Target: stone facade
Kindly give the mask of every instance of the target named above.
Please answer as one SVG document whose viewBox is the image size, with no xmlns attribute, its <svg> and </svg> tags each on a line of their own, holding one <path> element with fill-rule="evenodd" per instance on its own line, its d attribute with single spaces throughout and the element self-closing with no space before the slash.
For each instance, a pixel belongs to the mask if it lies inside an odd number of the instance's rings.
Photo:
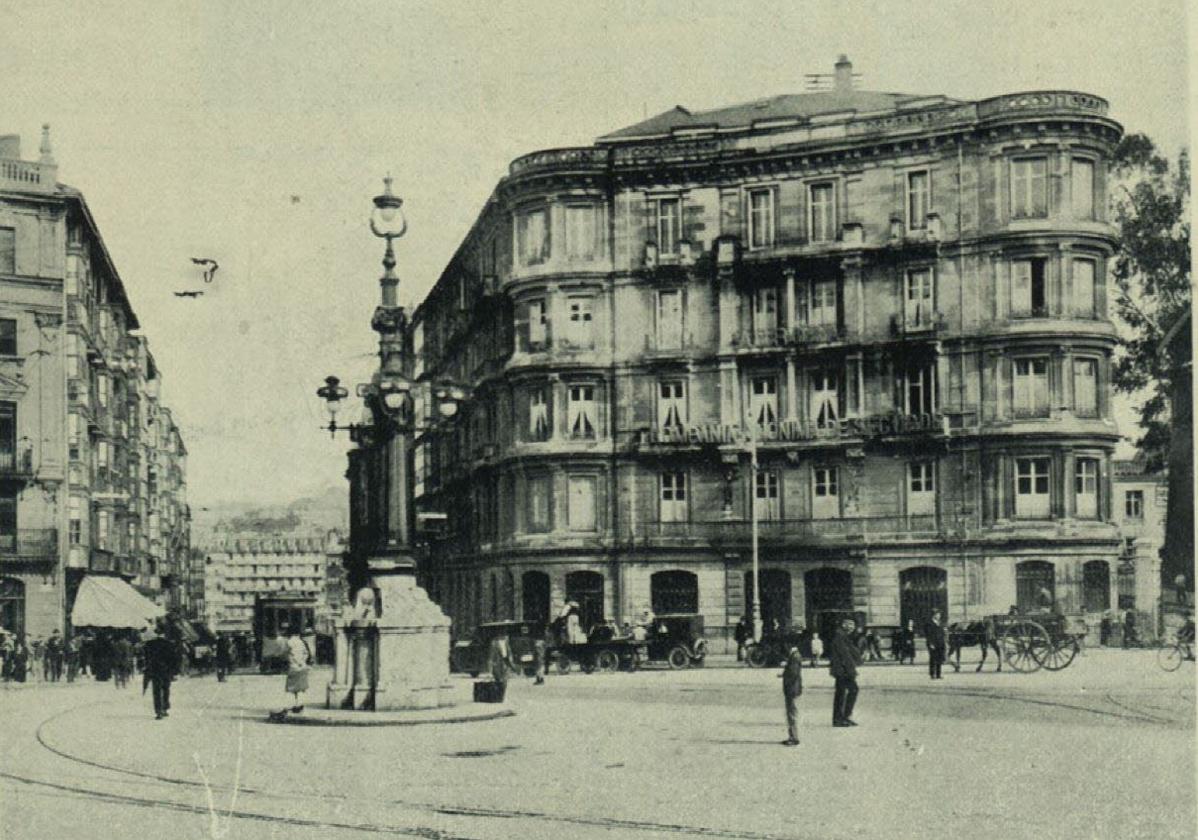
<svg viewBox="0 0 1198 840">
<path fill-rule="evenodd" d="M 69 614 L 79 582 L 88 573 L 119 575 L 164 606 L 182 606 L 181 577 L 189 541 L 190 517 L 186 502 L 185 449 L 179 431 L 158 396 L 160 376 L 145 338 L 132 334 L 139 326 L 124 287 L 82 193 L 59 182 L 46 129 L 37 162 L 22 160 L 19 137 L 0 137 L 0 625 L 42 638 L 55 629 L 70 633 Z"/>
<path fill-rule="evenodd" d="M 580 602 L 588 620 L 630 621 L 643 610 L 701 612 L 712 639 L 724 639 L 749 606 L 752 505 L 758 510 L 762 607 L 767 623 L 816 622 L 829 609 L 860 610 L 870 624 L 893 625 L 941 607 L 952 621 L 1043 605 L 1077 616 L 1113 597 L 1119 541 L 1111 510 L 1111 458 L 1118 436 L 1110 411 L 1109 367 L 1117 336 L 1107 313 L 1106 276 L 1116 232 L 1105 216 L 1106 161 L 1121 132 L 1100 98 L 1068 91 L 1018 94 L 975 102 L 855 91 L 839 76 L 836 90 L 696 114 L 677 109 L 579 148 L 539 152 L 515 160 L 412 322 L 414 376 L 469 385 L 473 396 L 456 417 L 417 438 L 414 460 L 418 515 L 447 514 L 445 531 L 429 535 L 419 577 L 462 634 L 484 619 L 545 618 L 567 597 Z"/>
</svg>

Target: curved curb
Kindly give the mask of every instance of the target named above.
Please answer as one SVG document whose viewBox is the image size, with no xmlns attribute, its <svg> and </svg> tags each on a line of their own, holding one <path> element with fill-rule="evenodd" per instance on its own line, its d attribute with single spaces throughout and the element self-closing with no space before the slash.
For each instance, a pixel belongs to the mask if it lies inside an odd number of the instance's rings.
<svg viewBox="0 0 1198 840">
<path fill-rule="evenodd" d="M 466 716 L 460 715 L 449 717 L 397 717 L 395 713 L 361 711 L 340 713 L 335 717 L 320 714 L 325 710 L 318 710 L 297 714 L 288 713 L 282 720 L 267 720 L 273 724 L 301 726 L 340 727 L 375 727 L 447 724 L 458 724 L 489 721 L 516 716 L 516 712 L 510 708 L 498 711 Z"/>
</svg>

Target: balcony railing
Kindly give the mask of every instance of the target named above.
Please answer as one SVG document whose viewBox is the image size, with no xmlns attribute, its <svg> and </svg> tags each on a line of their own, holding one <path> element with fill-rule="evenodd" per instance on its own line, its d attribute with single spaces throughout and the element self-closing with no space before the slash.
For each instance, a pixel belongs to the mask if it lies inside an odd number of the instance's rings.
<svg viewBox="0 0 1198 840">
<path fill-rule="evenodd" d="M 14 532 L 0 534 L 0 562 L 51 560 L 57 559 L 57 529 L 19 529 Z"/>
<path fill-rule="evenodd" d="M 939 537 L 951 530 L 941 523 L 936 514 L 923 515 L 789 519 L 759 519 L 758 524 L 758 538 L 765 542 L 877 539 L 900 537 Z M 729 520 L 667 522 L 651 521 L 637 523 L 629 537 L 683 539 L 717 542 L 746 542 L 750 540 L 752 524 L 749 520 Z"/>
<path fill-rule="evenodd" d="M 56 165 L 12 159 L 1 159 L 0 164 L 0 187 L 24 191 L 53 192 L 57 186 Z"/>
<path fill-rule="evenodd" d="M 0 476 L 31 475 L 33 471 L 32 458 L 32 450 L 26 449 L 18 452 L 10 450 L 0 449 Z"/>
</svg>

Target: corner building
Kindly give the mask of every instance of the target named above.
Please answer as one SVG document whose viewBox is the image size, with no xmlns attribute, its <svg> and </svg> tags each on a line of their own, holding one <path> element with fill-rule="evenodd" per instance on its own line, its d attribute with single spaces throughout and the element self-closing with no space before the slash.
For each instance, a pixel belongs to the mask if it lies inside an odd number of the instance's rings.
<svg viewBox="0 0 1198 840">
<path fill-rule="evenodd" d="M 831 90 L 694 113 L 679 108 L 601 138 L 593 146 L 537 152 L 515 160 L 412 322 L 414 375 L 469 385 L 473 395 L 456 418 L 419 437 L 414 455 L 418 517 L 447 520 L 420 564 L 421 581 L 464 633 L 482 620 L 547 617 L 567 597 L 579 601 L 589 620 L 630 620 L 642 610 L 701 612 L 712 641 L 726 640 L 751 601 L 751 504 L 758 512 L 764 619 L 813 624 L 822 609 L 856 609 L 878 626 L 923 619 L 936 607 L 954 621 L 1045 603 L 1071 616 L 1114 599 L 1120 542 L 1111 514 L 1111 458 L 1118 434 L 1110 410 L 1110 363 L 1117 336 L 1107 313 L 1106 276 L 1116 232 L 1105 216 L 1107 163 L 1122 130 L 1097 96 L 1067 91 L 1021 93 L 974 102 L 854 90 L 850 65 L 842 58 Z M 759 469 L 750 469 L 749 440 L 757 440 Z"/>
</svg>

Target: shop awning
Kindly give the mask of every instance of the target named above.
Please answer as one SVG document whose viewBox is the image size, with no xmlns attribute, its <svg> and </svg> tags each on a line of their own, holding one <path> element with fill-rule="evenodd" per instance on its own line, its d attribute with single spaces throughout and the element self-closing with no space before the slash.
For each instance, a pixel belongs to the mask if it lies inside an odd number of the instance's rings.
<svg viewBox="0 0 1198 840">
<path fill-rule="evenodd" d="M 136 592 L 133 588 L 121 578 L 104 576 L 88 575 L 81 582 L 71 614 L 72 625 L 76 627 L 98 627 L 144 629 L 148 622 L 164 615 L 164 609 Z"/>
</svg>

